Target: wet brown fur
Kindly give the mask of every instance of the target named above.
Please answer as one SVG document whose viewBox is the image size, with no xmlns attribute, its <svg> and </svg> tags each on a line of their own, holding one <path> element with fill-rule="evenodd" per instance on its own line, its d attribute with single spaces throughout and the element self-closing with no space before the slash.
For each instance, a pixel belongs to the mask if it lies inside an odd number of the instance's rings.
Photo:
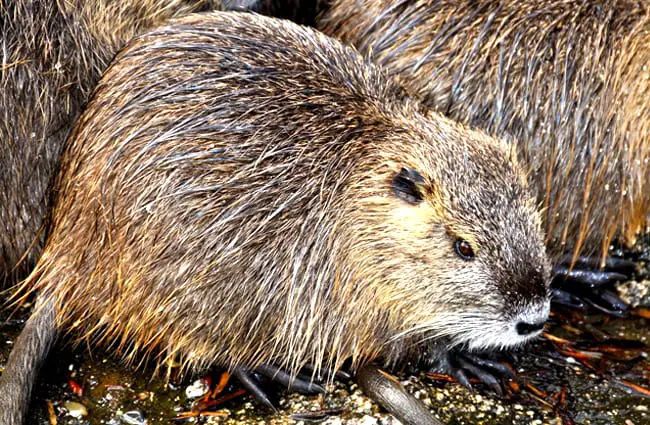
<svg viewBox="0 0 650 425">
<path fill-rule="evenodd" d="M 401 84 L 431 108 L 470 126 L 484 129 L 494 135 L 509 135 L 516 141 L 520 159 L 530 170 L 530 181 L 542 206 L 548 245 L 553 256 L 565 253 L 605 256 L 614 237 L 630 245 L 648 222 L 650 207 L 650 66 L 650 20 L 647 3 L 639 1 L 569 1 L 555 0 L 533 1 L 437 1 L 337 0 L 330 3 L 329 10 L 320 17 L 318 27 L 328 34 L 352 44 L 398 79 Z"/>
<path fill-rule="evenodd" d="M 74 119 L 115 53 L 133 36 L 158 25 L 173 17 L 219 7 L 219 3 L 208 0 L 140 0 L 120 1 L 98 0 L 37 1 L 19 0 L 0 0 L 0 207 L 0 283 L 4 280 L 14 281 L 24 275 L 35 263 L 42 248 L 45 235 L 44 218 L 46 214 L 49 190 L 59 159 L 64 140 Z"/>
<path fill-rule="evenodd" d="M 51 233 L 37 267 L 25 284 L 54 302 L 59 327 L 73 330 L 77 336 L 116 345 L 132 363 L 155 351 L 158 361 L 181 357 L 188 368 L 274 363 L 293 372 L 306 363 L 336 367 L 348 357 L 358 364 L 378 356 L 394 361 L 423 339 L 444 339 L 452 345 L 491 339 L 501 323 L 532 302 L 545 302 L 549 270 L 540 230 L 541 221 L 523 175 L 505 144 L 432 113 L 428 120 L 420 115 L 421 107 L 352 50 L 316 32 L 286 22 L 245 14 L 217 13 L 189 17 L 135 39 L 107 71 L 69 138 L 57 183 Z M 424 201 L 413 206 L 395 196 L 390 181 L 405 166 L 421 172 Z M 457 235 L 471 240 L 477 255 L 474 261 L 462 261 L 452 250 Z"/>
</svg>

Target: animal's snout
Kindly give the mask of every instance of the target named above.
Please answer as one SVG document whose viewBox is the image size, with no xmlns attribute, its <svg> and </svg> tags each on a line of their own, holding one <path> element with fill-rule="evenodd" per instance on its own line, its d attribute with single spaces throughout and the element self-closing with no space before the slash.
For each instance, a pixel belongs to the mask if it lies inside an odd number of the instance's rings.
<svg viewBox="0 0 650 425">
<path fill-rule="evenodd" d="M 517 334 L 522 337 L 528 337 L 536 335 L 542 331 L 550 313 L 550 300 L 546 299 L 530 304 L 522 309 L 515 318 L 514 323 L 514 329 Z"/>
</svg>

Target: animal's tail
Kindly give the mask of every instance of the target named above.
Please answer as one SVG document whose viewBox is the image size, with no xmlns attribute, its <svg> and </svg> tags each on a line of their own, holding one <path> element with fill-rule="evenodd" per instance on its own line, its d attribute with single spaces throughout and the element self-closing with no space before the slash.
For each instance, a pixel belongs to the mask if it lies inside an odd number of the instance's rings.
<svg viewBox="0 0 650 425">
<path fill-rule="evenodd" d="M 22 332 L 15 342 L 14 347 L 9 357 L 8 362 L 0 378 L 0 425 L 20 425 L 24 423 L 31 398 L 34 385 L 41 367 L 45 361 L 58 333 L 55 321 L 55 310 L 52 301 L 39 297 L 33 313 L 26 323 Z"/>
</svg>

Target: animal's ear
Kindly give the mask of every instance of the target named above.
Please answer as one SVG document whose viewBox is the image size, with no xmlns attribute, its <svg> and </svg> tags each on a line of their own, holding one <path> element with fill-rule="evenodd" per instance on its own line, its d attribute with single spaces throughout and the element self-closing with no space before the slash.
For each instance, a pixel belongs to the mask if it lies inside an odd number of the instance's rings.
<svg viewBox="0 0 650 425">
<path fill-rule="evenodd" d="M 413 169 L 404 166 L 392 179 L 392 186 L 394 193 L 397 197 L 410 204 L 415 205 L 419 203 L 423 200 L 423 191 L 422 193 L 424 179 L 420 173 Z"/>
<path fill-rule="evenodd" d="M 250 12 L 255 12 L 265 14 L 269 14 L 265 7 L 267 6 L 266 2 L 259 0 L 223 0 L 221 4 L 223 10 L 227 11 Z"/>
</svg>

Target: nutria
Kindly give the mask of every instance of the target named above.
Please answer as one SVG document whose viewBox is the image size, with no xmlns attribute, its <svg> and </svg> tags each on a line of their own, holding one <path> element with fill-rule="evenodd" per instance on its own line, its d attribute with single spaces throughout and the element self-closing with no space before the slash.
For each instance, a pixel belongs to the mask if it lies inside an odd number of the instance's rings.
<svg viewBox="0 0 650 425">
<path fill-rule="evenodd" d="M 64 140 L 72 123 L 111 59 L 122 46 L 135 35 L 161 24 L 170 18 L 204 10 L 220 8 L 222 2 L 207 0 L 135 0 L 112 2 L 103 0 L 43 1 L 16 0 L 2 3 L 0 21 L 1 38 L 0 99 L 0 230 L 0 285 L 4 280 L 15 281 L 26 274 L 35 263 L 42 248 L 45 235 L 43 219 L 46 215 L 49 188 L 55 172 Z M 244 1 L 230 0 L 222 7 L 245 9 Z"/>
<path fill-rule="evenodd" d="M 429 107 L 469 126 L 480 128 L 494 135 L 509 135 L 517 144 L 520 161 L 529 169 L 529 181 L 543 208 L 544 226 L 551 258 L 559 262 L 566 253 L 574 264 L 579 256 L 595 256 L 601 266 L 614 239 L 630 245 L 648 222 L 650 207 L 649 175 L 650 171 L 650 20 L 647 2 L 627 0 L 607 2 L 596 0 L 573 2 L 559 0 L 494 2 L 489 0 L 466 1 L 432 0 L 406 1 L 372 0 L 332 0 L 318 19 L 317 28 L 350 44 L 382 66 L 409 91 Z"/>
<path fill-rule="evenodd" d="M 309 28 L 254 14 L 212 13 L 189 16 L 134 39 L 107 70 L 67 141 L 56 183 L 49 236 L 39 263 L 22 286 L 37 289 L 44 305 L 29 322 L 54 309 L 58 329 L 73 330 L 78 339 L 112 344 L 131 362 L 156 350 L 158 362 L 181 357 L 184 371 L 212 365 L 251 369 L 271 363 L 293 374 L 305 363 L 337 369 L 346 358 L 356 367 L 378 357 L 389 364 L 416 352 L 424 341 L 435 340 L 445 347 L 487 348 L 516 346 L 539 334 L 549 311 L 548 278 L 550 273 L 536 203 L 513 151 L 504 142 L 465 128 L 437 114 L 422 116 L 423 107 L 352 49 Z M 0 412 L 11 407 L 10 419 L 19 422 L 14 391 L 0 391 Z M 6 382 L 25 374 L 24 360 L 11 358 L 2 379 Z M 38 327 L 40 335 L 55 335 L 54 323 Z M 31 354 L 43 357 L 45 343 Z"/>
</svg>

